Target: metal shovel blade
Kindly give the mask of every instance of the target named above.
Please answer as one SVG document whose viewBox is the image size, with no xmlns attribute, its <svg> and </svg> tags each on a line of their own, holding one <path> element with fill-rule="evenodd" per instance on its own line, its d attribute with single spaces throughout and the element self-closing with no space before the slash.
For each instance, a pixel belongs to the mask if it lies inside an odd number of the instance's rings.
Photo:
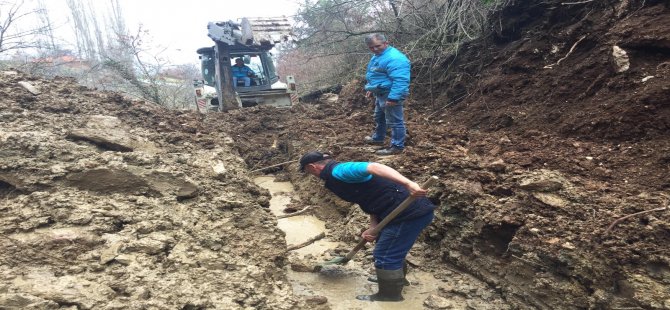
<svg viewBox="0 0 670 310">
<path fill-rule="evenodd" d="M 334 265 L 343 265 L 347 263 L 351 260 L 346 258 L 348 257 L 340 256 L 339 256 L 332 259 L 321 264 L 320 264 L 321 266 Z"/>
</svg>

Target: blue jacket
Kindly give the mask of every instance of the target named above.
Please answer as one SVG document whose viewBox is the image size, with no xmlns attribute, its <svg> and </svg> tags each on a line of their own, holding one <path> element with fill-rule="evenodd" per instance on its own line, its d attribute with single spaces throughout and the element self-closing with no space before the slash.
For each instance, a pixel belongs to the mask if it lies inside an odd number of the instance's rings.
<svg viewBox="0 0 670 310">
<path fill-rule="evenodd" d="M 411 65 L 409 59 L 401 52 L 392 46 L 388 46 L 380 55 L 373 55 L 367 67 L 366 77 L 367 83 L 365 87 L 365 91 L 371 91 L 376 95 L 387 96 L 387 100 L 397 101 L 404 100 L 407 96 L 409 92 L 410 74 Z"/>
<path fill-rule="evenodd" d="M 241 67 L 234 65 L 233 65 L 231 70 L 234 77 L 242 78 L 243 77 L 248 77 L 249 75 L 254 73 L 254 71 L 247 66 L 245 65 Z"/>
</svg>

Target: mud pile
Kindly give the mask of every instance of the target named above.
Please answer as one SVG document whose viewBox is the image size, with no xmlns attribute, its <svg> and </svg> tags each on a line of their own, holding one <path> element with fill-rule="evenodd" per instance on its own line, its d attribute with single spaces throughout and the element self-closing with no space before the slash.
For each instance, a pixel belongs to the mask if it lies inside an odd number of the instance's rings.
<svg viewBox="0 0 670 310">
<path fill-rule="evenodd" d="M 196 113 L 165 110 L 145 102 L 128 100 L 117 94 L 100 92 L 77 85 L 73 80 L 62 78 L 46 81 L 10 71 L 0 72 L 0 309 L 54 309 L 62 307 L 85 309 L 123 309 L 136 308 L 191 309 L 214 308 L 220 309 L 257 308 L 287 309 L 304 307 L 304 303 L 294 298 L 285 277 L 285 242 L 273 216 L 267 212 L 269 193 L 251 182 L 244 164 L 230 146 L 234 141 L 215 127 L 207 127 Z M 20 86 L 18 82 L 28 82 L 42 93 L 35 96 Z"/>
</svg>

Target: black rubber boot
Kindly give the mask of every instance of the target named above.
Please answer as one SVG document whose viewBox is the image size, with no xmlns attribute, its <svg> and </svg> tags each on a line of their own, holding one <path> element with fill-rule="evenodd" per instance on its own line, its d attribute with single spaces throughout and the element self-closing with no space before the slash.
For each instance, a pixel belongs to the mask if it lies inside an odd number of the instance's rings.
<svg viewBox="0 0 670 310">
<path fill-rule="evenodd" d="M 375 276 L 371 276 L 366 279 L 370 282 L 377 283 L 378 281 L 377 277 Z M 403 285 L 406 286 L 411 286 L 411 282 L 410 282 L 405 278 L 403 281 Z"/>
<path fill-rule="evenodd" d="M 405 261 L 403 261 L 403 267 L 404 281 L 403 285 L 406 286 L 410 286 L 411 284 L 406 278 L 408 271 L 408 263 Z M 371 276 L 366 279 L 371 282 L 376 283 L 378 282 L 377 276 Z"/>
<path fill-rule="evenodd" d="M 370 295 L 360 295 L 356 296 L 357 299 L 367 301 L 403 301 L 402 290 L 404 286 L 404 275 L 402 269 L 394 270 L 390 270 L 376 269 L 379 290 L 376 294 Z"/>
</svg>

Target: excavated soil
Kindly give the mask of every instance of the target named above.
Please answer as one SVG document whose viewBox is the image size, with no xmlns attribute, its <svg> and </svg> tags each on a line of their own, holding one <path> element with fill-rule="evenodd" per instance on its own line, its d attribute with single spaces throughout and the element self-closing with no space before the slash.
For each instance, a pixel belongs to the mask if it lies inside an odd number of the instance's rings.
<svg viewBox="0 0 670 310">
<path fill-rule="evenodd" d="M 229 125 L 240 154 L 252 170 L 299 158 L 303 152 L 314 149 L 330 152 L 341 160 L 380 161 L 419 181 L 433 174 L 443 181 L 429 196 L 440 206 L 437 217 L 412 254 L 421 258 L 421 266 L 444 278 L 454 269 L 466 272 L 490 284 L 512 307 L 544 309 L 670 309 L 670 217 L 668 189 L 670 185 L 670 12 L 667 2 L 619 2 L 564 5 L 557 2 L 523 1 L 501 12 L 492 37 L 469 43 L 442 64 L 444 77 L 430 88 L 417 81 L 408 104 L 407 118 L 410 135 L 405 153 L 384 159 L 373 155 L 374 149 L 362 143 L 362 137 L 372 132 L 372 104 L 360 91 L 362 83 L 354 80 L 338 94 L 322 95 L 321 100 L 287 109 L 255 108 L 206 117 Z M 261 170 L 286 176 L 304 193 L 305 203 L 322 205 L 318 215 L 329 220 L 341 239 L 354 241 L 357 227 L 364 225 L 364 217 L 352 216 L 352 208 L 321 189 L 320 181 L 295 173 L 296 163 Z M 630 67 L 621 73 L 612 52 L 616 45 L 627 52 Z M 441 297 L 464 296 L 462 291 L 445 289 Z M 343 216 L 348 220 L 345 226 L 335 221 Z M 619 221 L 620 217 L 644 212 Z"/>
<path fill-rule="evenodd" d="M 0 309 L 209 309 L 299 309 L 307 307 L 305 301 L 294 297 L 283 268 L 286 264 L 284 233 L 277 228 L 275 217 L 268 212 L 270 193 L 254 185 L 244 164 L 232 148 L 233 140 L 215 128 L 209 128 L 196 113 L 168 111 L 144 102 L 127 100 L 118 94 L 100 92 L 79 86 L 73 80 L 62 78 L 47 81 L 10 71 L 0 73 Z M 19 86 L 18 82 L 28 82 L 42 92 L 35 96 Z"/>
<path fill-rule="evenodd" d="M 202 116 L 190 111 L 168 111 L 145 102 L 128 100 L 120 95 L 87 89 L 66 78 L 43 80 L 13 72 L 0 73 L 0 308 L 55 309 L 59 308 L 106 309 L 146 308 L 183 309 L 281 309 L 328 308 L 322 298 L 295 297 L 285 275 L 289 263 L 285 239 L 268 207 L 271 194 L 253 183 L 254 175 L 271 174 L 293 183 L 299 195 L 291 207 L 319 206 L 312 213 L 327 222 L 330 238 L 351 245 L 336 251 L 342 253 L 352 247 L 366 219 L 355 206 L 347 205 L 322 188 L 320 180 L 297 173 L 296 161 L 303 152 L 319 148 L 342 160 L 383 162 L 419 182 L 434 174 L 441 179 L 428 195 L 439 207 L 434 221 L 411 252 L 410 263 L 446 283 L 424 303 L 426 308 L 446 309 L 451 299 L 463 299 L 469 309 L 670 309 L 670 214 L 668 193 L 670 163 L 670 12 L 667 1 L 597 1 L 569 4 L 552 1 L 518 1 L 496 16 L 492 36 L 468 43 L 440 65 L 444 69 L 431 87 L 417 80 L 407 103 L 408 145 L 403 155 L 376 157 L 373 148 L 361 142 L 372 129 L 372 103 L 362 95 L 360 80 L 344 86 L 339 94 L 287 108 L 257 107 Z M 630 68 L 620 72 L 611 51 L 615 45 L 628 52 Z M 19 85 L 22 80 L 35 85 L 42 93 L 35 96 Z M 476 277 L 485 287 L 463 284 L 464 277 Z M 355 262 L 369 263 L 369 256 L 358 255 Z"/>
</svg>

